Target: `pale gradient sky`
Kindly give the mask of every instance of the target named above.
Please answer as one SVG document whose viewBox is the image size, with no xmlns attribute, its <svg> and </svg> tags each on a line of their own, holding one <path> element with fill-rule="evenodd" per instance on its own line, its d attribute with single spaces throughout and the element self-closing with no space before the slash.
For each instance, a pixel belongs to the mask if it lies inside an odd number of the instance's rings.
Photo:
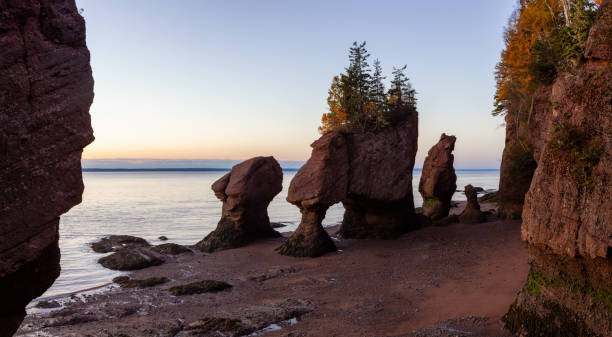
<svg viewBox="0 0 612 337">
<path fill-rule="evenodd" d="M 428 149 L 437 141 L 442 132 L 456 135 L 455 168 L 499 168 L 504 141 L 503 120 L 491 117 L 494 88 L 493 71 L 503 45 L 503 28 L 517 0 L 369 1 L 265 1 L 76 0 L 87 22 L 87 41 L 92 57 L 96 96 L 91 111 L 96 141 L 85 149 L 84 158 L 244 159 L 258 155 L 274 155 L 278 160 L 303 161 L 310 156 L 310 143 L 318 137 L 317 127 L 326 108 L 327 89 L 333 76 L 345 69 L 348 49 L 354 40 L 366 40 L 372 59 L 380 58 L 385 74 L 389 75 L 393 66 L 408 64 L 407 73 L 417 92 L 420 123 L 419 148 L 416 167 L 420 167 Z"/>
</svg>

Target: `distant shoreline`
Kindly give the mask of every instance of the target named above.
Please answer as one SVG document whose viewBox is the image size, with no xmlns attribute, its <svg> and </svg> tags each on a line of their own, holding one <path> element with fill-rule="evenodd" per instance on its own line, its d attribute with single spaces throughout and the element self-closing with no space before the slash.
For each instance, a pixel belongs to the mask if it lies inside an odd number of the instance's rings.
<svg viewBox="0 0 612 337">
<path fill-rule="evenodd" d="M 211 172 L 230 171 L 232 168 L 83 168 L 81 172 Z M 475 171 L 484 172 L 489 171 L 491 172 L 495 171 L 499 171 L 499 169 L 455 169 L 455 171 Z M 283 168 L 282 171 L 287 171 L 294 172 L 299 170 L 299 168 Z M 422 168 L 415 168 L 414 171 L 422 171 Z"/>
</svg>

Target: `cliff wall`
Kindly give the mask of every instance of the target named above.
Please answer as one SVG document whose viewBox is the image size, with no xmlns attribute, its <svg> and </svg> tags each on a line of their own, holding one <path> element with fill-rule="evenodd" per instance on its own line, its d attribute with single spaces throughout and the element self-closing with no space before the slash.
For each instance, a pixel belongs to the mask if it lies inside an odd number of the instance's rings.
<svg viewBox="0 0 612 337">
<path fill-rule="evenodd" d="M 85 42 L 85 22 L 78 12 L 74 0 L 0 0 L 0 297 L 4 299 L 0 311 L 0 335 L 10 335 L 23 318 L 25 305 L 34 298 L 41 295 L 59 275 L 59 259 L 58 236 L 59 216 L 81 201 L 83 187 L 80 162 L 82 149 L 94 139 L 90 121 L 89 108 L 93 99 L 93 79 L 89 62 L 90 58 Z"/>
</svg>

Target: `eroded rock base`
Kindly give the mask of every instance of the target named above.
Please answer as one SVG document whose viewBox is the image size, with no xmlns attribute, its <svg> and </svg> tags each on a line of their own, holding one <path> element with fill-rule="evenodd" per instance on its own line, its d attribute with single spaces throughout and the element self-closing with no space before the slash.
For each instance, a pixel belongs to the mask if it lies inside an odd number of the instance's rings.
<svg viewBox="0 0 612 337">
<path fill-rule="evenodd" d="M 302 210 L 302 219 L 298 228 L 288 239 L 285 243 L 275 250 L 282 255 L 297 257 L 317 257 L 330 252 L 335 252 L 337 249 L 334 243 L 328 234 L 323 228 L 321 223 L 325 215 L 325 210 Z"/>
<path fill-rule="evenodd" d="M 280 237 L 280 234 L 271 227 L 267 215 L 265 215 L 265 219 L 261 221 L 259 226 L 241 226 L 235 223 L 230 217 L 226 216 L 221 218 L 216 229 L 195 245 L 195 248 L 204 252 L 212 252 L 241 247 L 246 245 L 257 239 L 264 238 L 273 238 Z M 246 230 L 249 228 L 254 229 L 250 231 Z"/>
<path fill-rule="evenodd" d="M 571 258 L 552 254 L 538 248 L 530 247 L 531 268 L 525 285 L 503 319 L 507 328 L 517 335 L 526 336 L 550 336 L 554 337 L 589 336 L 612 336 L 612 283 L 609 278 L 612 273 L 612 261 L 608 259 Z"/>
<path fill-rule="evenodd" d="M 399 203 L 376 206 L 369 203 L 350 201 L 343 202 L 345 210 L 342 225 L 340 229 L 340 235 L 345 238 L 354 238 L 358 239 L 369 238 L 389 239 L 396 238 L 407 231 L 419 228 L 418 222 L 413 212 L 413 207 Z"/>
</svg>

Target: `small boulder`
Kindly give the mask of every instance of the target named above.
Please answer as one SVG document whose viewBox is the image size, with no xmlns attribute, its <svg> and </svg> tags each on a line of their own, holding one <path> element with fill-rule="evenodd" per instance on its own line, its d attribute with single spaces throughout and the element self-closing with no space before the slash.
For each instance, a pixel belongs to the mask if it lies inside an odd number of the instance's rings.
<svg viewBox="0 0 612 337">
<path fill-rule="evenodd" d="M 231 285 L 225 282 L 212 280 L 204 280 L 183 285 L 175 286 L 168 289 L 174 296 L 190 295 L 194 294 L 198 294 L 210 292 L 219 292 L 228 289 L 232 287 Z"/>
<path fill-rule="evenodd" d="M 456 140 L 456 136 L 448 136 L 443 133 L 438 143 L 430 149 L 423 165 L 422 173 L 419 185 L 419 191 L 423 199 L 423 209 L 422 214 L 429 217 L 434 221 L 448 216 L 451 206 L 451 199 L 456 189 L 456 175 L 453 165 L 454 159 L 453 152 Z"/>
<path fill-rule="evenodd" d="M 477 193 L 475 189 L 472 185 L 466 185 L 465 188 L 465 194 L 467 198 L 467 202 L 466 207 L 459 217 L 459 221 L 462 223 L 480 223 L 486 221 L 486 215 L 480 210 L 480 206 L 477 197 Z"/>
<path fill-rule="evenodd" d="M 166 243 L 164 244 L 158 245 L 151 248 L 151 250 L 157 253 L 167 255 L 176 255 L 184 253 L 192 253 L 192 250 L 184 246 L 178 244 L 172 243 Z"/>
<path fill-rule="evenodd" d="M 101 265 L 108 269 L 125 271 L 130 270 L 136 270 L 163 264 L 165 260 L 163 260 L 150 251 L 145 249 L 122 249 L 108 256 L 102 258 L 98 260 Z"/>
<path fill-rule="evenodd" d="M 116 251 L 128 248 L 134 248 L 149 247 L 150 245 L 147 241 L 141 238 L 133 236 L 127 235 L 110 235 L 99 240 L 91 244 L 91 248 L 98 253 L 103 253 L 116 252 Z"/>
<path fill-rule="evenodd" d="M 58 302 L 53 300 L 49 301 L 43 300 L 44 301 L 39 301 L 35 306 L 36 308 L 47 309 L 57 308 L 61 307 L 61 306 Z"/>
<path fill-rule="evenodd" d="M 215 182 L 212 187 L 217 198 L 223 202 L 222 215 L 216 229 L 195 245 L 199 251 L 210 252 L 241 247 L 259 238 L 274 237 L 280 237 L 279 233 L 271 228 L 267 211 L 268 205 L 272 200 L 282 189 L 282 182 L 283 176 L 281 167 L 273 157 L 255 157 L 234 166 L 231 171 Z"/>
<path fill-rule="evenodd" d="M 165 277 L 153 277 L 139 280 L 135 279 L 131 279 L 127 276 L 114 277 L 113 282 L 119 284 L 123 288 L 144 288 L 151 287 L 165 283 L 170 280 Z"/>
<path fill-rule="evenodd" d="M 162 241 L 167 241 L 168 239 L 167 237 L 162 235 L 163 236 L 159 236 L 158 239 Z"/>
</svg>

